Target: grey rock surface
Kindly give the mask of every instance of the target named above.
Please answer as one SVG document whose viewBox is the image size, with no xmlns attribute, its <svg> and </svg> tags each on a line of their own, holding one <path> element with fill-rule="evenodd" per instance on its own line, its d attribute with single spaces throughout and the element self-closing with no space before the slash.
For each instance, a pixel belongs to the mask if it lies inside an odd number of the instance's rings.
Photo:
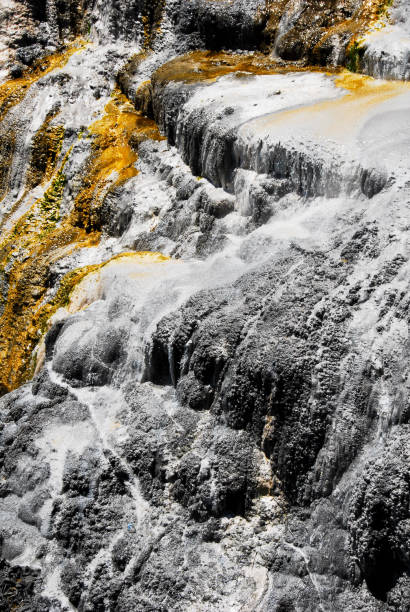
<svg viewBox="0 0 410 612">
<path fill-rule="evenodd" d="M 286 130 L 301 108 L 318 105 L 325 126 L 326 109 L 344 96 L 326 74 L 293 72 L 304 62 L 343 63 L 347 33 L 323 43 L 322 32 L 358 9 L 353 2 L 223 2 L 199 0 L 72 2 L 9 2 L 0 11 L 0 38 L 13 78 L 74 36 L 89 36 L 94 42 L 59 69 L 41 77 L 0 123 L 4 153 L 13 148 L 12 160 L 4 172 L 3 232 L 24 197 L 35 135 L 46 120 L 65 129 L 60 156 L 67 156 L 60 219 L 70 216 L 95 139 L 86 137 L 87 126 L 102 117 L 113 88 L 118 86 L 137 107 L 157 123 L 165 139 L 133 143 L 139 155 L 132 178 L 110 185 L 95 216 L 101 243 L 76 249 L 48 262 L 44 300 L 53 300 L 66 273 L 90 266 L 90 273 L 53 317 L 43 342 L 37 348 L 37 371 L 32 380 L 0 398 L 0 609 L 28 611 L 237 612 L 408 612 L 410 608 L 410 569 L 409 242 L 410 175 L 406 124 L 410 103 L 406 89 L 362 116 L 361 110 L 342 126 L 344 140 L 326 131 L 324 139 L 313 119 L 311 132 Z M 240 74 L 207 79 L 162 79 L 158 69 L 176 55 L 200 49 L 232 49 L 240 55 L 267 47 L 292 63 L 289 75 Z M 7 299 L 10 267 L 22 254 L 15 252 L 0 276 L 1 295 Z M 129 252 L 165 254 L 159 263 L 117 257 Z M 42 183 L 31 185 L 32 199 L 43 197 Z M 275 122 L 283 110 L 281 128 Z"/>
</svg>

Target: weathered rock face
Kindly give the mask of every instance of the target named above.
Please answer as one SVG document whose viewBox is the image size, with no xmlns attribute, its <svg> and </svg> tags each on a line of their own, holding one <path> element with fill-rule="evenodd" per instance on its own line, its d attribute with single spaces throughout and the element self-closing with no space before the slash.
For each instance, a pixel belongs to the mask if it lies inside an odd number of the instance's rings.
<svg viewBox="0 0 410 612">
<path fill-rule="evenodd" d="M 365 51 L 365 45 L 358 55 L 354 46 L 346 53 L 346 48 L 365 33 L 370 23 L 384 23 L 388 18 L 394 25 L 392 33 L 389 27 L 381 45 L 366 50 L 362 67 L 381 77 L 391 74 L 393 78 L 407 78 L 408 48 L 408 17 L 406 5 L 401 2 L 387 13 L 390 3 L 381 1 L 363 2 L 352 0 L 336 1 L 270 0 L 195 0 L 188 2 L 184 0 L 138 0 L 110 2 L 106 0 L 54 0 L 35 2 L 28 0 L 8 0 L 0 12 L 0 39 L 5 47 L 11 48 L 12 54 L 23 66 L 28 65 L 68 38 L 81 35 L 102 43 L 121 41 L 163 50 L 164 41 L 170 46 L 169 33 L 173 34 L 173 46 L 178 48 L 183 38 L 190 48 L 258 50 L 273 53 L 284 60 L 299 61 L 309 64 L 334 65 L 358 62 Z M 385 45 L 385 57 L 381 57 L 381 47 Z"/>
<path fill-rule="evenodd" d="M 409 251 L 410 168 L 408 163 L 410 94 L 404 36 L 408 11 L 402 3 L 294 2 L 199 0 L 8 2 L 0 9 L 0 52 L 5 64 L 0 90 L 0 581 L 1 610 L 254 611 L 410 611 Z M 345 65 L 390 79 L 384 82 L 330 67 Z M 391 25 L 363 37 L 367 28 L 390 20 Z"/>
<path fill-rule="evenodd" d="M 366 73 L 379 78 L 409 80 L 410 76 L 410 9 L 407 2 L 397 1 L 392 4 L 383 20 L 384 28 L 377 28 L 365 37 L 357 49 L 358 53 L 355 63 Z"/>
</svg>

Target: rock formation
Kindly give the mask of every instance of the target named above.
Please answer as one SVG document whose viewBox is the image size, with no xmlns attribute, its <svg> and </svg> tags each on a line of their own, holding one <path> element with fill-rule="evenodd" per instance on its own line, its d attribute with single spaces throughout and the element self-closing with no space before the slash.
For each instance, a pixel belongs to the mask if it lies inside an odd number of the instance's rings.
<svg viewBox="0 0 410 612">
<path fill-rule="evenodd" d="M 408 612 L 410 608 L 410 525 L 409 282 L 410 130 L 410 14 L 405 0 L 277 0 L 4 0 L 0 12 L 0 609 L 26 611 L 237 612 Z"/>
</svg>

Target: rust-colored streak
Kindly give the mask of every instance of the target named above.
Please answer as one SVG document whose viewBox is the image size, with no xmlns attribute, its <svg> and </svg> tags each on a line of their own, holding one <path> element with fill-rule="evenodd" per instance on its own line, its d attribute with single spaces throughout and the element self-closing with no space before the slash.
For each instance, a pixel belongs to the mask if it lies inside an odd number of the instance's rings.
<svg viewBox="0 0 410 612">
<path fill-rule="evenodd" d="M 82 188 L 76 199 L 73 223 L 89 231 L 98 230 L 101 226 L 99 215 L 101 205 L 107 193 L 120 185 L 137 174 L 135 163 L 138 158 L 137 152 L 138 144 L 146 139 L 161 140 L 162 137 L 154 121 L 148 119 L 135 109 L 126 97 L 117 88 L 106 107 L 104 116 L 89 127 L 89 133 L 94 139 L 92 145 L 92 152 L 87 164 Z"/>
<path fill-rule="evenodd" d="M 61 309 L 65 310 L 66 316 L 74 314 L 87 308 L 95 301 L 101 298 L 103 287 L 101 272 L 106 268 L 125 265 L 132 268 L 127 271 L 132 278 L 134 274 L 140 275 L 147 265 L 157 265 L 169 262 L 170 258 L 158 252 L 145 252 L 127 252 L 118 254 L 99 264 L 90 265 L 73 270 L 64 276 L 61 281 L 56 296 L 44 304 L 37 313 L 37 324 L 36 329 L 40 329 L 43 334 L 43 339 L 37 347 L 36 354 L 35 373 L 39 372 L 44 363 L 45 355 L 45 333 L 52 323 L 54 314 Z"/>
<path fill-rule="evenodd" d="M 146 4 L 143 10 L 142 21 L 144 29 L 144 48 L 147 49 L 153 45 L 156 37 L 161 30 L 161 23 L 165 6 L 165 0 L 150 0 Z"/>
<path fill-rule="evenodd" d="M 165 64 L 154 73 L 152 80 L 154 85 L 161 85 L 171 82 L 183 82 L 190 84 L 201 82 L 213 82 L 220 77 L 229 74 L 235 73 L 238 77 L 250 74 L 260 75 L 277 74 L 298 71 L 317 71 L 326 72 L 325 68 L 320 67 L 304 66 L 289 63 L 285 65 L 276 61 L 272 58 L 261 53 L 255 53 L 248 55 L 243 55 L 227 52 L 195 51 L 176 58 Z"/>
<path fill-rule="evenodd" d="M 27 189 L 31 189 L 38 185 L 49 181 L 54 174 L 61 151 L 65 133 L 65 129 L 63 125 L 51 125 L 56 114 L 50 114 L 45 121 L 34 137 L 31 148 L 31 158 L 26 180 Z"/>
<path fill-rule="evenodd" d="M 15 132 L 11 130 L 1 135 L 0 142 L 0 202 L 6 196 L 8 189 L 8 184 L 11 170 L 12 162 L 15 146 L 16 136 Z"/>
<path fill-rule="evenodd" d="M 72 289 L 91 269 L 75 270 L 64 277 L 55 295 L 49 291 L 54 282 L 49 278 L 52 265 L 77 249 L 97 245 L 100 237 L 99 209 L 107 193 L 137 174 L 136 166 L 138 144 L 147 139 L 163 139 L 155 123 L 136 111 L 124 95 L 115 89 L 102 117 L 89 127 L 88 136 L 92 139 L 91 154 L 82 171 L 82 184 L 71 214 L 62 219 L 60 209 L 66 182 L 64 168 L 72 152 L 72 147 L 61 161 L 59 160 L 64 138 L 64 126 L 51 126 L 52 118 L 48 118 L 33 140 L 33 152 L 27 179 L 27 190 L 36 184 L 42 183 L 48 186 L 42 198 L 36 200 L 27 212 L 20 217 L 5 235 L 0 245 L 0 285 L 3 293 L 0 298 L 0 394 L 12 390 L 30 378 L 34 370 L 32 354 L 44 331 L 49 317 L 61 306 L 65 305 Z"/>
<path fill-rule="evenodd" d="M 9 274 L 7 299 L 3 314 L 0 320 L 0 391 L 6 392 L 15 388 L 26 380 L 30 378 L 32 372 L 31 353 L 41 336 L 44 308 L 43 302 L 49 282 L 50 266 L 64 256 L 68 255 L 73 249 L 92 245 L 97 243 L 99 237 L 95 234 L 91 236 L 78 228 L 58 227 L 47 238 L 32 246 L 31 250 L 26 254 L 23 261 L 19 260 L 13 265 Z"/>
<path fill-rule="evenodd" d="M 380 81 L 367 76 L 351 73 L 346 71 L 335 77 L 335 85 L 346 91 L 345 95 L 337 98 L 299 107 L 294 109 L 281 111 L 268 116 L 255 119 L 253 125 L 255 129 L 270 130 L 288 125 L 295 129 L 299 126 L 309 126 L 312 131 L 340 142 L 347 142 L 350 138 L 354 139 L 359 124 L 368 114 L 370 109 L 385 102 L 390 99 L 410 91 L 410 83 L 394 81 Z M 344 121 L 339 121 L 342 116 Z"/>
<path fill-rule="evenodd" d="M 1 122 L 8 111 L 23 100 L 32 85 L 50 72 L 56 69 L 64 66 L 72 55 L 85 47 L 85 43 L 79 43 L 77 42 L 69 47 L 64 51 L 60 53 L 48 56 L 40 60 L 36 66 L 25 71 L 23 75 L 19 78 L 10 80 L 0 85 L 0 120 Z"/>
<path fill-rule="evenodd" d="M 6 392 L 13 389 L 30 377 L 31 353 L 39 339 L 40 325 L 39 313 L 50 282 L 50 266 L 76 248 L 96 244 L 99 237 L 96 233 L 90 237 L 82 229 L 71 226 L 66 219 L 60 224 L 60 205 L 65 184 L 64 168 L 69 152 L 60 166 L 43 197 L 36 201 L 5 236 L 0 245 L 0 273 L 2 285 L 0 328 L 0 392 Z"/>
</svg>

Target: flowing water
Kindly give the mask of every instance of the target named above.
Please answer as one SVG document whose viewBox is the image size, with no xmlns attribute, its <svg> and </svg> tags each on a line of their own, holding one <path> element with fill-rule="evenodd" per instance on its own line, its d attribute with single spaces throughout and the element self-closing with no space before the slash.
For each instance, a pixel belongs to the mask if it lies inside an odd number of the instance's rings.
<svg viewBox="0 0 410 612">
<path fill-rule="evenodd" d="M 286 2 L 282 11 L 264 2 L 201 2 L 109 3 L 71 3 L 65 13 L 55 2 L 47 2 L 47 18 L 37 31 L 26 2 L 8 2 L 0 11 L 0 58 L 13 58 L 15 77 L 0 84 L 0 292 L 0 407 L 1 425 L 0 526 L 2 609 L 46 610 L 191 611 L 405 611 L 409 594 L 408 539 L 408 314 L 410 169 L 408 164 L 410 93 L 407 71 L 408 10 L 397 2 L 389 13 L 380 5 L 377 20 L 363 19 L 370 7 L 343 2 L 343 22 L 336 9 L 327 37 L 317 8 L 318 34 L 303 59 L 286 65 L 279 56 L 313 9 L 303 2 Z M 330 41 L 328 63 L 342 61 L 348 41 L 367 45 L 359 59 L 372 76 L 303 65 L 317 53 L 323 37 Z M 17 53 L 3 41 L 19 30 L 18 20 L 39 40 L 51 43 L 39 64 L 19 66 L 36 49 L 28 43 Z M 270 29 L 271 49 L 264 55 L 240 44 L 262 36 L 262 26 Z M 73 28 L 66 49 L 59 49 L 57 38 Z M 235 52 L 220 51 L 220 38 L 231 41 Z M 374 30 L 361 40 L 364 22 Z M 298 44 L 310 45 L 310 29 Z M 401 31 L 404 43 L 395 47 Z"/>
</svg>

